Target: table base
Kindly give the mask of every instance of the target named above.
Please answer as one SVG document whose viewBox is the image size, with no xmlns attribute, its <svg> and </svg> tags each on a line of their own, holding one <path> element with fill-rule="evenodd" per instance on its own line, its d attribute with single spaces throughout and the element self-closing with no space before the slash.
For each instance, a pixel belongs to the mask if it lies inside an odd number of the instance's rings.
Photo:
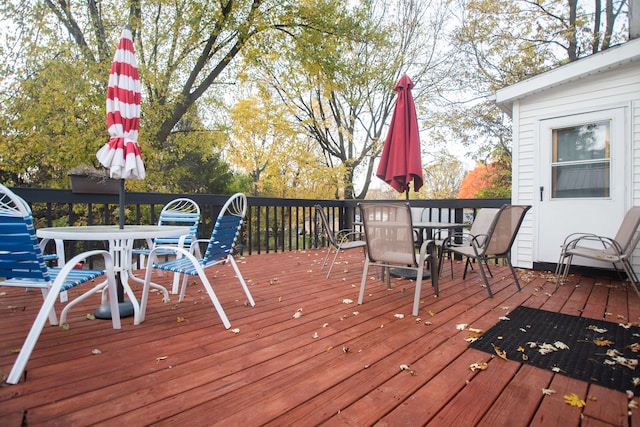
<svg viewBox="0 0 640 427">
<path fill-rule="evenodd" d="M 95 312 L 94 315 L 96 319 L 106 320 L 110 320 L 112 317 L 112 315 L 109 302 L 105 302 L 98 307 Z M 120 318 L 130 317 L 134 315 L 134 308 L 132 302 L 128 300 L 123 301 L 118 303 Z"/>
<path fill-rule="evenodd" d="M 417 270 L 413 269 L 399 268 L 391 268 L 389 271 L 390 275 L 395 277 L 399 277 L 416 280 L 417 278 Z M 429 271 L 423 270 L 422 279 L 429 279 L 431 276 Z"/>
</svg>

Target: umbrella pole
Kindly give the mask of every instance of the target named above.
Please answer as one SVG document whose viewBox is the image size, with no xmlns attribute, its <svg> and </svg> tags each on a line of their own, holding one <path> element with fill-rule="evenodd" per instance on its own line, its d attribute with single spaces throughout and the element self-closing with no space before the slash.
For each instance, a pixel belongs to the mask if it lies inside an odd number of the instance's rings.
<svg viewBox="0 0 640 427">
<path fill-rule="evenodd" d="M 125 180 L 121 178 L 120 180 L 119 197 L 119 227 L 120 229 L 124 229 L 125 211 Z"/>
<path fill-rule="evenodd" d="M 124 288 L 121 281 L 123 280 L 121 268 L 117 268 L 116 274 L 117 288 L 117 294 L 120 317 L 130 317 L 134 315 L 134 311 L 132 301 L 124 299 Z M 119 228 L 124 230 L 125 198 L 125 179 L 120 179 L 119 200 Z M 112 319 L 111 309 L 108 301 L 99 306 L 95 313 L 95 317 L 99 319 Z M 118 260 L 114 260 L 114 263 L 121 266 L 125 265 L 122 258 Z M 114 255 L 120 257 L 124 255 L 120 252 Z"/>
</svg>

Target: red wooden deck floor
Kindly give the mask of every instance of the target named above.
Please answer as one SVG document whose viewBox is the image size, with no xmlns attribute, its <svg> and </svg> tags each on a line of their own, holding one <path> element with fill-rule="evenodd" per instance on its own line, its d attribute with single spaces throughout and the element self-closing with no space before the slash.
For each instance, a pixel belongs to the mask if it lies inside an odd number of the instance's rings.
<svg viewBox="0 0 640 427">
<path fill-rule="evenodd" d="M 463 282 L 461 265 L 455 266 L 455 279 L 451 280 L 448 267 L 444 269 L 439 298 L 434 298 L 428 282 L 424 285 L 419 320 L 411 315 L 414 283 L 396 278 L 390 291 L 370 276 L 364 305 L 356 305 L 364 257 L 357 251 L 344 252 L 329 281 L 320 269 L 324 251 L 308 251 L 255 255 L 238 260 L 257 305 L 250 308 L 230 266 L 219 266 L 208 273 L 236 333 L 225 329 L 198 281 L 189 285 L 185 301 L 162 304 L 158 293 L 154 294 L 144 323 L 134 327 L 131 318 L 123 319 L 123 329 L 114 332 L 109 321 L 88 320 L 85 315 L 93 311 L 100 300 L 96 295 L 71 312 L 68 331 L 47 325 L 28 364 L 26 382 L 0 387 L 0 426 L 75 425 L 271 425 L 363 425 L 554 426 L 630 426 L 639 409 L 628 410 L 627 395 L 467 348 L 468 331 L 457 330 L 456 325 L 463 323 L 486 330 L 519 304 L 593 318 L 638 323 L 640 306 L 637 295 L 620 282 L 575 276 L 556 293 L 547 273 L 520 271 L 523 290 L 518 293 L 506 268 L 494 267 L 493 298 L 489 298 L 476 268 Z M 38 308 L 40 293 L 0 287 L 0 373 L 6 376 Z M 565 405 L 563 395 L 574 392 L 587 401 L 583 409 Z M 488 370 L 471 372 L 469 364 L 488 361 Z M 554 389 L 556 394 L 543 395 L 542 388 Z M 399 368 L 409 364 L 413 373 Z M 157 282 L 169 283 L 166 277 Z"/>
</svg>

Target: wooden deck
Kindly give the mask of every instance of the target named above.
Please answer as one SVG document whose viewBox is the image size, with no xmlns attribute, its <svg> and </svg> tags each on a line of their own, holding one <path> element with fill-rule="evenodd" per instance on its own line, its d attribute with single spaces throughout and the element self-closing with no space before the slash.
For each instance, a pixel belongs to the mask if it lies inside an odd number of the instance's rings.
<svg viewBox="0 0 640 427">
<path fill-rule="evenodd" d="M 98 296 L 71 312 L 68 331 L 47 325 L 27 366 L 27 380 L 16 385 L 0 387 L 0 426 L 75 425 L 243 425 L 323 425 L 458 426 L 630 426 L 637 417 L 638 408 L 629 416 L 627 395 L 467 348 L 468 331 L 457 330 L 456 325 L 464 323 L 486 330 L 519 304 L 617 322 L 639 322 L 640 306 L 637 295 L 620 282 L 576 276 L 553 295 L 555 285 L 541 272 L 521 271 L 523 290 L 518 293 L 506 268 L 494 267 L 493 297 L 489 299 L 477 269 L 462 282 L 462 265 L 457 265 L 453 281 L 446 265 L 437 299 L 426 282 L 419 320 L 412 316 L 413 282 L 397 278 L 388 292 L 382 283 L 370 277 L 365 305 L 356 305 L 363 261 L 360 251 L 346 251 L 328 281 L 319 268 L 325 252 L 313 251 L 255 255 L 238 260 L 257 304 L 249 307 L 229 265 L 209 271 L 216 291 L 237 333 L 225 330 L 200 284 L 190 284 L 185 302 L 163 304 L 155 293 L 143 324 L 134 327 L 131 318 L 123 319 L 123 329 L 114 332 L 109 321 L 89 320 L 85 316 L 96 308 Z M 0 374 L 7 375 L 39 305 L 40 293 L 0 287 Z M 563 395 L 575 392 L 588 402 L 582 409 L 565 405 Z M 472 372 L 468 366 L 475 362 L 489 362 L 488 370 Z M 402 364 L 409 364 L 414 373 L 399 370 Z M 551 388 L 557 393 L 543 396 L 542 388 Z"/>
</svg>

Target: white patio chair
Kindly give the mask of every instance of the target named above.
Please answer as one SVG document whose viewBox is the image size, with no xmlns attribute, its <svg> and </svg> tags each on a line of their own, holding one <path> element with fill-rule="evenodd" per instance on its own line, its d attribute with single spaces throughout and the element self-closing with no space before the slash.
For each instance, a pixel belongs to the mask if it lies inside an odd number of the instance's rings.
<svg viewBox="0 0 640 427">
<path fill-rule="evenodd" d="M 321 230 L 322 234 L 326 236 L 328 243 L 328 249 L 321 268 L 321 272 L 326 265 L 332 249 L 335 249 L 335 256 L 334 256 L 328 271 L 326 278 L 329 278 L 333 267 L 340 251 L 352 249 L 363 248 L 366 246 L 366 242 L 362 240 L 363 234 L 362 232 L 351 229 L 345 229 L 334 232 L 323 209 L 320 205 L 315 205 L 315 210 L 316 216 L 320 218 L 322 227 Z M 352 239 L 358 237 L 354 240 Z"/>
<path fill-rule="evenodd" d="M 159 216 L 158 225 L 189 225 L 191 234 L 166 238 L 157 238 L 153 240 L 147 240 L 147 248 L 141 249 L 134 249 L 131 253 L 139 255 L 141 266 L 146 268 L 145 258 L 148 257 L 152 249 L 158 246 L 171 246 L 180 247 L 186 249 L 190 248 L 192 242 L 198 239 L 198 228 L 201 215 L 199 205 L 194 201 L 187 198 L 178 198 L 170 202 L 164 206 Z M 175 254 L 170 251 L 161 249 L 155 252 L 156 258 L 149 261 L 153 264 L 158 263 L 158 257 Z M 178 291 L 180 274 L 175 274 L 171 293 L 176 294 Z M 200 256 L 199 247 L 196 246 L 197 251 L 195 255 Z M 181 257 L 181 253 L 177 253 L 176 256 Z"/>
<path fill-rule="evenodd" d="M 205 269 L 221 264 L 230 263 L 234 270 L 248 299 L 251 306 L 255 306 L 255 303 L 233 256 L 235 245 L 241 230 L 247 207 L 247 199 L 243 194 L 237 193 L 230 197 L 220 211 L 209 240 L 199 240 L 192 243 L 192 249 L 188 251 L 181 247 L 173 246 L 155 246 L 150 253 L 150 259 L 160 251 L 168 251 L 183 256 L 164 263 L 147 265 L 139 315 L 135 321 L 135 325 L 144 321 L 149 294 L 151 275 L 153 269 L 160 269 L 184 275 L 180 292 L 180 303 L 184 298 L 188 276 L 198 275 L 223 323 L 226 329 L 230 328 L 230 323 L 205 273 Z M 201 258 L 194 256 L 195 246 L 202 242 L 207 242 L 206 254 Z"/>
<path fill-rule="evenodd" d="M 479 234 L 474 236 L 470 241 L 470 245 L 460 246 L 449 246 L 447 249 L 452 253 L 464 256 L 471 260 L 476 260 L 484 282 L 486 286 L 489 296 L 493 296 L 485 270 L 483 266 L 488 266 L 489 259 L 499 260 L 504 259 L 509 266 L 518 290 L 521 289 L 516 273 L 511 262 L 511 249 L 516 237 L 518 231 L 524 219 L 525 214 L 532 207 L 527 205 L 503 205 L 494 216 L 493 220 L 486 234 Z"/>
<path fill-rule="evenodd" d="M 34 348 L 48 318 L 51 325 L 59 324 L 54 308 L 58 296 L 65 300 L 67 290 L 106 274 L 111 308 L 113 314 L 112 323 L 114 329 L 120 329 L 121 325 L 117 300 L 117 291 L 112 258 L 108 252 L 103 250 L 93 250 L 75 256 L 60 268 L 48 268 L 46 264 L 36 235 L 31 212 L 25 202 L 6 187 L 0 184 L 0 278 L 6 279 L 0 282 L 0 286 L 41 289 L 44 300 L 17 358 L 6 380 L 10 384 L 18 383 Z M 75 269 L 76 264 L 93 256 L 103 256 L 105 270 L 95 270 Z M 71 302 L 85 298 L 95 292 L 98 287 L 103 287 L 102 283 Z M 66 321 L 67 313 L 71 305 L 68 304 L 62 311 L 60 321 L 63 325 Z"/>
<path fill-rule="evenodd" d="M 640 206 L 630 208 L 626 214 L 614 238 L 605 237 L 590 233 L 573 233 L 566 237 L 562 246 L 560 255 L 556 270 L 556 291 L 560 284 L 565 282 L 574 256 L 603 261 L 611 263 L 618 275 L 621 275 L 616 263 L 621 264 L 636 292 L 640 297 L 640 291 L 638 287 L 638 278 L 631 264 L 632 255 L 640 240 Z"/>
<path fill-rule="evenodd" d="M 428 261 L 435 297 L 439 295 L 438 284 L 437 250 L 433 240 L 424 241 L 417 255 L 414 244 L 414 230 L 412 224 L 410 207 L 408 203 L 374 204 L 359 203 L 367 244 L 367 248 L 359 295 L 358 304 L 363 304 L 366 284 L 369 276 L 369 266 L 377 266 L 383 268 L 386 278 L 387 288 L 391 289 L 389 268 L 393 267 L 416 270 L 416 286 L 412 313 L 414 317 L 418 315 L 424 266 Z"/>
</svg>

